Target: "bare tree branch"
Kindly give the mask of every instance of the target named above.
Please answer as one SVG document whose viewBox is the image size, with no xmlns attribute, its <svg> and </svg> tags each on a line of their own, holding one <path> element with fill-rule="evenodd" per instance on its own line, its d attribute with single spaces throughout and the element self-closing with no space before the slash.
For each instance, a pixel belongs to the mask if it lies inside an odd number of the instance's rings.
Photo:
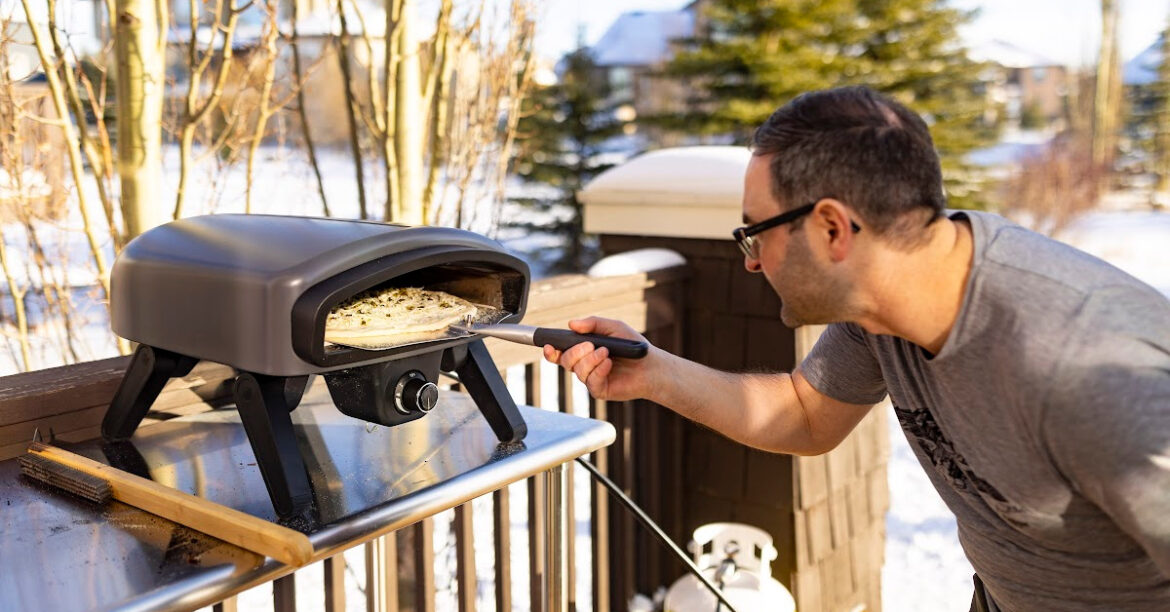
<svg viewBox="0 0 1170 612">
<path fill-rule="evenodd" d="M 291 17 L 292 21 L 291 36 L 291 48 L 294 66 L 294 85 L 296 89 L 297 109 L 310 163 L 316 179 L 319 194 L 321 199 L 324 215 L 328 217 L 332 216 L 330 211 L 317 155 L 309 124 L 304 93 L 304 76 L 299 48 L 299 36 L 298 27 L 300 2 L 294 0 L 291 4 Z"/>
<path fill-rule="evenodd" d="M 108 301 L 109 293 L 109 272 L 102 249 L 96 238 L 96 230 L 90 218 L 86 196 L 83 189 L 83 171 L 78 142 L 71 123 L 67 120 L 68 114 L 61 85 L 53 68 L 54 64 L 45 46 L 43 36 L 30 8 L 28 0 L 21 0 L 38 55 L 46 76 L 55 111 L 59 117 L 63 118 L 62 129 L 65 136 L 67 153 L 85 233 L 98 274 L 98 280 Z"/>
<path fill-rule="evenodd" d="M 451 46 L 451 24 L 452 0 L 442 0 L 431 51 L 431 73 L 426 80 L 427 88 L 423 96 L 424 105 L 430 108 L 430 133 L 429 137 L 430 159 L 427 177 L 422 194 L 422 216 L 425 221 L 431 218 L 436 183 L 440 168 L 446 157 L 446 138 L 449 105 L 446 99 L 452 77 Z"/>
<path fill-rule="evenodd" d="M 252 213 L 252 192 L 255 158 L 265 132 L 270 117 L 280 106 L 272 107 L 270 99 L 274 81 L 278 56 L 277 47 L 277 39 L 279 34 L 276 11 L 274 7 L 266 5 L 268 19 L 263 38 L 263 45 L 265 52 L 263 60 L 263 79 L 258 103 L 257 116 L 247 156 L 246 177 L 245 213 Z"/>
<path fill-rule="evenodd" d="M 513 78 L 510 73 L 505 76 L 508 85 L 506 97 L 509 107 L 503 136 L 504 141 L 500 152 L 496 159 L 496 191 L 491 224 L 489 233 L 494 235 L 498 229 L 501 209 L 505 198 L 505 183 L 510 162 L 523 100 L 531 90 L 534 55 L 532 49 L 535 27 L 531 14 L 532 10 L 527 0 L 512 0 L 510 12 L 511 22 L 518 25 L 513 29 L 508 46 L 507 57 L 520 59 L 519 75 Z"/>
<path fill-rule="evenodd" d="M 366 70 L 368 94 L 370 98 L 371 113 L 362 115 L 374 123 L 372 130 L 376 136 L 384 135 L 387 129 L 383 113 L 384 109 L 383 102 L 377 79 L 377 72 L 374 68 L 374 49 L 369 29 L 364 18 L 363 13 L 355 0 L 350 0 L 361 31 L 361 38 L 366 53 L 367 63 Z"/>
<path fill-rule="evenodd" d="M 63 93 L 66 98 L 80 137 L 80 146 L 93 170 L 97 193 L 104 212 L 110 234 L 117 254 L 124 240 L 115 223 L 113 207 L 107 185 L 103 179 L 107 173 L 106 158 L 99 154 L 89 134 L 86 117 L 78 91 L 78 85 L 72 67 L 67 64 L 65 52 L 57 34 L 56 13 L 56 0 L 47 0 L 48 29 L 51 42 L 57 61 L 57 67 L 62 78 Z M 78 184 L 77 188 L 81 191 L 82 185 Z"/>
<path fill-rule="evenodd" d="M 216 0 L 210 39 L 207 50 L 200 55 L 197 35 L 200 21 L 199 0 L 190 0 L 189 9 L 188 82 L 184 108 L 179 119 L 180 143 L 180 174 L 173 215 L 174 220 L 181 218 L 188 190 L 190 171 L 193 164 L 192 153 L 197 128 L 219 104 L 229 77 L 234 58 L 233 43 L 240 15 L 251 6 L 251 2 L 237 8 L 229 4 L 235 0 L 228 0 L 227 17 L 224 21 L 224 0 Z M 222 33 L 222 41 L 218 55 L 219 59 L 218 71 L 211 90 L 206 99 L 200 102 L 202 80 L 216 54 L 216 32 Z"/>
<path fill-rule="evenodd" d="M 84 87 L 97 125 L 98 142 L 96 146 L 101 156 L 101 163 L 94 166 L 96 172 L 100 170 L 102 175 L 99 180 L 105 182 L 108 191 L 113 192 L 112 183 L 114 179 L 113 149 L 104 115 L 106 110 L 105 99 L 106 92 L 105 69 L 102 68 L 102 82 L 101 87 L 96 93 L 89 77 L 83 71 L 80 75 L 81 83 Z M 105 210 L 111 237 L 114 242 L 115 254 L 119 253 L 126 242 L 126 234 L 124 230 L 119 228 L 114 217 L 114 211 L 111 203 Z"/>
<path fill-rule="evenodd" d="M 360 218 L 364 220 L 369 218 L 364 180 L 363 163 L 356 117 L 357 104 L 353 90 L 350 62 L 350 47 L 351 39 L 345 14 L 344 0 L 338 0 L 337 5 L 341 30 L 340 35 L 336 40 L 339 60 L 345 87 L 346 109 L 350 135 L 350 145 L 355 167 L 355 176 L 358 190 Z"/>
</svg>

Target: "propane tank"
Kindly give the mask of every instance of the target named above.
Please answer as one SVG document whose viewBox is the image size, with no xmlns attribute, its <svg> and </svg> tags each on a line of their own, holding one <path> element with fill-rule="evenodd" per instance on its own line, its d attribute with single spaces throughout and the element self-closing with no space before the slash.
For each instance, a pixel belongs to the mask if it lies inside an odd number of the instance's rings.
<svg viewBox="0 0 1170 612">
<path fill-rule="evenodd" d="M 698 567 L 720 589 L 739 612 L 795 612 L 795 602 L 788 590 L 771 576 L 770 562 L 778 556 L 770 535 L 757 527 L 736 523 L 712 523 L 697 528 L 688 546 Z M 714 612 L 720 602 L 694 575 L 687 574 L 674 582 L 668 591 L 664 603 L 664 612 Z"/>
</svg>

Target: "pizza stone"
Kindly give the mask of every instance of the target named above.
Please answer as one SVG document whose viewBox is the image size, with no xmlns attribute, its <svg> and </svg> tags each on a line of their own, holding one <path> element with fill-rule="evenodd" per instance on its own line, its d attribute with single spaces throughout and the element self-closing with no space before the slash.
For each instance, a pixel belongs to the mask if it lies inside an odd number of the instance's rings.
<svg viewBox="0 0 1170 612">
<path fill-rule="evenodd" d="M 451 324 L 462 322 L 468 317 L 475 317 L 478 309 L 471 302 L 447 293 L 416 288 L 390 288 L 363 292 L 337 305 L 327 317 L 324 340 L 332 343 L 361 348 L 380 348 L 442 338 Z"/>
</svg>

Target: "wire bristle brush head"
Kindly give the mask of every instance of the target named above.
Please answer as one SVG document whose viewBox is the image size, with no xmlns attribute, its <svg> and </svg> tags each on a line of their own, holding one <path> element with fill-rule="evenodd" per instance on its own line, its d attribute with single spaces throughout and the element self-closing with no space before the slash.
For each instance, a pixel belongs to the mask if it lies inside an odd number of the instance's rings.
<svg viewBox="0 0 1170 612">
<path fill-rule="evenodd" d="M 69 492 L 93 502 L 101 504 L 112 498 L 112 490 L 108 482 L 100 478 L 35 454 L 30 453 L 19 457 L 22 473 L 26 476 L 62 490 Z"/>
</svg>

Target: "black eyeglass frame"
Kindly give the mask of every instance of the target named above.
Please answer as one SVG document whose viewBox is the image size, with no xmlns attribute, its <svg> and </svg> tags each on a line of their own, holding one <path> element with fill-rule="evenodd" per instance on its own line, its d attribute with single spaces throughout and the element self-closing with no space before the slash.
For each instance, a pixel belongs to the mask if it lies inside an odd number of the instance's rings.
<svg viewBox="0 0 1170 612">
<path fill-rule="evenodd" d="M 753 252 L 755 242 L 752 238 L 756 235 L 769 229 L 792 222 L 812 212 L 819 200 L 750 225 L 737 228 L 731 232 L 740 249 L 746 257 L 755 259 L 758 255 Z M 854 233 L 859 233 L 861 228 L 856 222 L 850 221 L 851 228 Z"/>
</svg>

